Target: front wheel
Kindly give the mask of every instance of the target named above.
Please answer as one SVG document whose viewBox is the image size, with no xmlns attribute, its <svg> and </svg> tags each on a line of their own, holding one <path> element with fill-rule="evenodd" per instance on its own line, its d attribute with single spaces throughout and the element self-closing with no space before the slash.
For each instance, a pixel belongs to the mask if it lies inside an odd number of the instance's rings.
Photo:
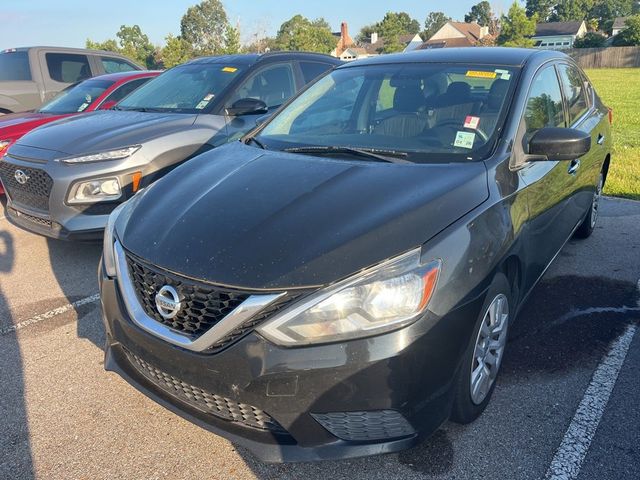
<svg viewBox="0 0 640 480">
<path fill-rule="evenodd" d="M 507 340 L 509 323 L 511 290 L 507 278 L 499 272 L 496 276 L 489 289 L 482 309 L 463 359 L 463 363 L 458 373 L 455 384 L 455 397 L 451 415 L 452 420 L 459 423 L 469 423 L 476 419 L 486 408 L 495 387 L 495 383 L 503 358 Z"/>
<path fill-rule="evenodd" d="M 575 237 L 584 239 L 589 237 L 593 232 L 595 228 L 599 213 L 600 199 L 601 199 L 604 182 L 604 175 L 601 171 L 599 178 L 598 183 L 594 192 L 591 205 L 586 217 L 575 233 Z"/>
</svg>

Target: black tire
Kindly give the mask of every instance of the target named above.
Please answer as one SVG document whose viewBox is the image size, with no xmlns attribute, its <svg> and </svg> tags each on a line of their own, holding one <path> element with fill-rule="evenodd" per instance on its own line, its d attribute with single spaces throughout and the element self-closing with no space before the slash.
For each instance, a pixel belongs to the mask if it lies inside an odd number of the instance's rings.
<svg viewBox="0 0 640 480">
<path fill-rule="evenodd" d="M 598 212 L 600 200 L 604 183 L 604 173 L 600 172 L 599 180 L 593 195 L 592 203 L 584 220 L 575 232 L 574 236 L 577 238 L 584 239 L 589 237 L 595 229 L 598 216 Z"/>
<path fill-rule="evenodd" d="M 488 390 L 482 401 L 478 402 L 472 398 L 471 378 L 474 367 L 478 363 L 475 359 L 476 344 L 479 340 L 480 330 L 485 320 L 489 308 L 496 299 L 504 297 L 507 301 L 508 317 L 505 323 L 507 327 L 505 333 L 504 344 L 506 345 L 511 315 L 515 308 L 512 302 L 512 295 L 511 288 L 506 276 L 498 272 L 487 292 L 486 298 L 480 311 L 472 334 L 454 383 L 454 399 L 451 414 L 451 420 L 457 423 L 467 424 L 475 420 L 485 409 L 492 395 L 504 356 L 504 346 L 500 355 L 496 373 Z"/>
</svg>

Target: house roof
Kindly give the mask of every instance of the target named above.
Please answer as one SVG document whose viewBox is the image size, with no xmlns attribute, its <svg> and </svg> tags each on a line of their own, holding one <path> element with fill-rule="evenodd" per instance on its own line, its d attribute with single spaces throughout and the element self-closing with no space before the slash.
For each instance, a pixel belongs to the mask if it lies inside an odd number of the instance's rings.
<svg viewBox="0 0 640 480">
<path fill-rule="evenodd" d="M 472 22 L 470 23 L 449 21 L 450 26 L 451 25 L 465 35 L 465 36 L 469 42 L 474 43 L 478 41 L 481 37 L 481 27 L 478 23 Z"/>
<path fill-rule="evenodd" d="M 474 22 L 470 23 L 462 22 L 449 21 L 446 23 L 459 31 L 464 36 L 462 37 L 441 38 L 433 39 L 433 38 L 440 30 L 418 48 L 420 49 L 427 49 L 449 47 L 462 47 L 475 46 L 482 37 L 482 33 L 481 26 Z"/>
<path fill-rule="evenodd" d="M 626 27 L 625 23 L 628 17 L 616 17 L 613 24 L 613 29 L 621 29 Z"/>
<path fill-rule="evenodd" d="M 424 49 L 440 48 L 449 47 L 465 47 L 474 46 L 476 42 L 471 42 L 468 38 L 464 37 L 465 38 L 450 38 L 433 40 L 429 40 L 423 43 L 418 49 Z"/>
<path fill-rule="evenodd" d="M 536 26 L 536 30 L 535 37 L 553 36 L 562 35 L 576 35 L 579 31 L 584 22 L 582 21 L 571 21 L 567 22 L 558 22 L 538 23 Z"/>
</svg>

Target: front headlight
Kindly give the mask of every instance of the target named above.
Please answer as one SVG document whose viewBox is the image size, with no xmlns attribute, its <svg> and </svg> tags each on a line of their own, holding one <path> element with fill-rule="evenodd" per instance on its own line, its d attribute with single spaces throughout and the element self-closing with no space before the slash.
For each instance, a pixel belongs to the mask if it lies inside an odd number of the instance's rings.
<svg viewBox="0 0 640 480">
<path fill-rule="evenodd" d="M 61 162 L 69 164 L 84 163 L 112 160 L 126 159 L 142 147 L 139 145 L 134 145 L 114 150 L 89 154 L 77 156 L 73 156 L 60 159 Z"/>
<path fill-rule="evenodd" d="M 0 140 L 0 156 L 3 156 L 5 152 L 8 147 L 12 142 L 11 140 Z"/>
<path fill-rule="evenodd" d="M 66 203 L 73 204 L 83 204 L 117 200 L 123 196 L 118 178 L 114 177 L 98 179 L 87 181 L 79 182 L 73 185 Z"/>
<path fill-rule="evenodd" d="M 374 335 L 403 327 L 414 321 L 424 312 L 435 289 L 441 266 L 441 260 L 435 260 L 425 264 L 420 264 L 420 247 L 367 270 L 316 293 L 292 308 L 285 311 L 257 329 L 259 333 L 274 343 L 285 346 L 293 346 L 340 341 Z"/>
<path fill-rule="evenodd" d="M 123 203 L 113 210 L 110 215 L 107 222 L 104 233 L 103 256 L 103 263 L 107 276 L 113 278 L 116 276 L 116 268 L 114 247 L 115 237 L 115 224 L 118 217 L 127 204 Z"/>
</svg>

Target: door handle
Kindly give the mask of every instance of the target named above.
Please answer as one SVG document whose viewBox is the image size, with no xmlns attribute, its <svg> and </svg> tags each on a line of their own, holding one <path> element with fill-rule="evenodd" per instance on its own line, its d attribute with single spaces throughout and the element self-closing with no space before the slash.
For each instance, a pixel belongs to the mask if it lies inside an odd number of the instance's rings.
<svg viewBox="0 0 640 480">
<path fill-rule="evenodd" d="M 597 139 L 597 143 L 598 145 L 602 145 L 603 144 L 605 140 L 605 136 L 601 134 L 599 134 Z"/>
<path fill-rule="evenodd" d="M 580 166 L 580 159 L 576 159 L 576 160 L 571 161 L 570 165 L 568 169 L 568 173 L 572 175 L 575 175 Z"/>
</svg>

